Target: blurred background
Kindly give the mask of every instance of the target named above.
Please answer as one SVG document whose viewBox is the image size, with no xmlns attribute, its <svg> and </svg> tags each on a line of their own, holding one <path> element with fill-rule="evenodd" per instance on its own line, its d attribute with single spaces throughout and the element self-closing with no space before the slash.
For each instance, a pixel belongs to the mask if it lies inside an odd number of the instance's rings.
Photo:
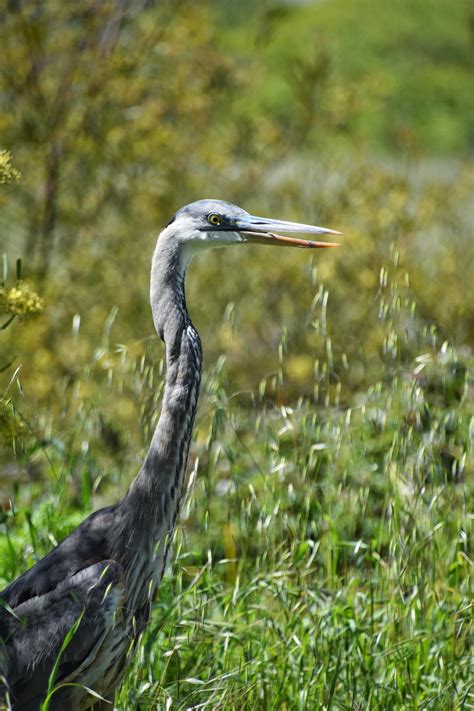
<svg viewBox="0 0 474 711">
<path fill-rule="evenodd" d="M 474 7 L 469 0 L 400 0 L 396 3 L 355 0 L 300 2 L 210 0 L 202 2 L 118 0 L 114 2 L 3 0 L 0 16 L 0 141 L 4 183 L 0 188 L 0 242 L 5 256 L 0 304 L 9 327 L 0 332 L 2 410 L 0 414 L 6 444 L 1 455 L 4 474 L 41 471 L 45 442 L 80 459 L 94 445 L 98 477 L 123 456 L 135 456 L 146 442 L 156 402 L 154 385 L 144 377 L 164 352 L 153 331 L 148 301 L 149 264 L 157 233 L 179 206 L 199 198 L 214 197 L 234 202 L 255 214 L 324 225 L 344 232 L 342 249 L 310 256 L 298 251 L 267 252 L 264 247 L 223 250 L 201 256 L 189 269 L 187 304 L 203 340 L 207 367 L 217 367 L 239 406 L 252 408 L 254 391 L 281 405 L 304 395 L 316 402 L 332 394 L 341 405 L 356 401 L 389 369 L 402 366 L 423 352 L 420 339 L 430 333 L 434 348 L 447 341 L 457 346 L 463 374 L 471 361 L 474 333 L 473 227 L 474 67 Z M 397 343 L 388 343 L 384 319 L 396 324 Z M 22 258 L 21 282 L 15 277 L 16 262 Z"/>
</svg>

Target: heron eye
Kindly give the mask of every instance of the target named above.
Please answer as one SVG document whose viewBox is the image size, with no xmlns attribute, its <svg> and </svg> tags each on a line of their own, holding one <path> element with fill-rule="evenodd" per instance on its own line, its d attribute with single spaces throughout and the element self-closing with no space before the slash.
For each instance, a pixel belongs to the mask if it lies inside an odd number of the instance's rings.
<svg viewBox="0 0 474 711">
<path fill-rule="evenodd" d="M 213 225 L 217 226 L 221 225 L 222 221 L 222 217 L 220 215 L 216 214 L 212 214 L 208 215 L 208 221 Z"/>
</svg>

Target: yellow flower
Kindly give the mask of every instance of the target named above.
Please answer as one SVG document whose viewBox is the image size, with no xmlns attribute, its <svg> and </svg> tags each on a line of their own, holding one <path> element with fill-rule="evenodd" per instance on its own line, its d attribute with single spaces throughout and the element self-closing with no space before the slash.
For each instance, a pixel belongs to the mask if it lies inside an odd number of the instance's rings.
<svg viewBox="0 0 474 711">
<path fill-rule="evenodd" d="M 11 154 L 7 151 L 3 149 L 0 149 L 0 184 L 5 183 L 12 182 L 18 180 L 20 176 L 20 173 L 13 166 L 11 162 Z"/>
<path fill-rule="evenodd" d="M 25 317 L 36 314 L 42 311 L 44 307 L 44 300 L 24 282 L 20 281 L 17 285 L 9 290 L 2 288 L 0 290 L 0 310 L 15 316 Z"/>
</svg>

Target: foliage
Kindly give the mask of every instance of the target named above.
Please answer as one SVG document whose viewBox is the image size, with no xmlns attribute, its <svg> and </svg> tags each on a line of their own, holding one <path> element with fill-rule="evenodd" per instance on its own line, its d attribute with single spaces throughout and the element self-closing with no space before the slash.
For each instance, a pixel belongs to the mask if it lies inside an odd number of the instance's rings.
<svg viewBox="0 0 474 711">
<path fill-rule="evenodd" d="M 43 308 L 43 300 L 32 288 L 21 279 L 21 260 L 17 261 L 15 286 L 9 288 L 7 284 L 8 270 L 8 261 L 6 255 L 3 255 L 3 272 L 0 284 L 0 316 L 5 315 L 5 319 L 0 324 L 0 335 L 4 335 L 5 330 L 10 326 L 16 317 L 21 317 L 23 321 L 29 316 L 40 312 Z M 13 382 L 17 381 L 18 368 L 11 378 L 0 399 L 0 440 L 7 448 L 11 448 L 15 451 L 18 439 L 26 433 L 27 428 L 22 418 L 17 411 L 12 398 L 8 396 L 8 391 Z M 19 171 L 13 166 L 11 155 L 8 151 L 0 149 L 0 184 L 18 181 L 20 177 Z M 6 372 L 11 364 L 11 360 L 3 363 L 0 359 L 0 373 Z"/>
<path fill-rule="evenodd" d="M 292 144 L 304 138 L 321 150 L 337 141 L 346 151 L 369 144 L 371 151 L 393 151 L 398 155 L 434 155 L 473 152 L 474 102 L 472 88 L 473 9 L 470 0 L 437 0 L 435 13 L 432 4 L 419 0 L 377 3 L 372 0 L 332 0 L 328 2 L 288 3 L 247 4 L 246 9 L 235 9 L 231 0 L 216 0 L 215 5 L 222 21 L 221 46 L 229 46 L 240 55 L 242 61 L 252 62 L 258 75 L 258 90 L 250 98 L 249 112 L 269 111 L 277 117 L 285 139 Z"/>
<path fill-rule="evenodd" d="M 178 180 L 182 200 L 202 163 L 209 163 L 209 170 L 221 171 L 228 163 L 225 150 L 214 151 L 214 121 L 221 91 L 232 94 L 235 81 L 232 62 L 213 49 L 212 29 L 205 8 L 188 9 L 187 14 L 179 17 L 175 3 L 134 7 L 135 3 L 92 3 L 87 0 L 74 6 L 55 1 L 38 6 L 36 2 L 11 3 L 0 28 L 4 63 L 10 68 L 0 76 L 1 100 L 4 105 L 3 131 L 6 141 L 17 146 L 17 159 L 23 167 L 22 208 L 29 215 L 25 251 L 34 256 L 42 273 L 49 271 L 55 251 L 62 256 L 84 240 L 98 248 L 99 234 L 104 243 L 99 252 L 101 258 L 117 237 L 116 227 L 123 221 L 130 226 L 152 206 L 145 232 L 175 200 Z M 201 136 L 198 146 L 194 138 L 197 132 Z"/>
<path fill-rule="evenodd" d="M 0 126 L 7 151 L 0 151 L 0 183 L 0 221 L 1 251 L 27 262 L 31 282 L 4 277 L 0 289 L 1 332 L 0 465 L 0 575 L 5 583 L 46 553 L 92 510 L 120 497 L 138 468 L 159 411 L 164 366 L 162 346 L 153 333 L 147 297 L 149 262 L 157 231 L 182 204 L 204 196 L 225 198 L 259 214 L 327 225 L 343 231 L 342 248 L 310 258 L 304 252 L 235 248 L 197 258 L 187 279 L 187 303 L 205 344 L 206 371 L 192 456 L 192 486 L 176 541 L 176 556 L 119 699 L 118 708 L 422 708 L 466 709 L 472 701 L 472 479 L 474 299 L 472 232 L 472 13 L 468 1 L 437 0 L 436 10 L 421 0 L 374 4 L 371 0 L 335 0 L 325 3 L 188 2 L 13 0 L 5 5 L 0 26 Z"/>
<path fill-rule="evenodd" d="M 363 47 L 354 44 L 347 16 L 349 4 L 315 5 L 273 14 L 253 8 L 255 22 L 243 26 L 246 16 L 234 10 L 231 23 L 210 3 L 180 11 L 175 4 L 90 4 L 84 0 L 82 4 L 46 3 L 36 12 L 34 2 L 12 3 L 0 28 L 4 59 L 11 69 L 1 75 L 5 141 L 14 146 L 24 179 L 2 208 L 4 240 L 12 257 L 28 255 L 29 268 L 47 276 L 41 291 L 53 308 L 26 331 L 9 335 L 4 348 L 20 347 L 31 355 L 23 370 L 24 386 L 36 396 L 53 395 L 47 406 L 54 407 L 55 383 L 76 367 L 70 356 L 76 352 L 70 324 L 76 314 L 82 315 L 82 358 L 88 360 L 112 306 L 120 307 L 113 332 L 120 343 L 140 339 L 151 332 L 146 286 L 154 234 L 176 207 L 206 193 L 240 203 L 253 212 L 327 224 L 345 232 L 343 251 L 317 258 L 318 278 L 329 290 L 333 346 L 353 363 L 351 389 L 364 388 L 372 379 L 370 363 L 376 361 L 381 344 L 378 323 L 367 318 L 378 288 L 378 275 L 389 245 L 395 241 L 411 277 L 413 292 L 420 307 L 418 328 L 434 322 L 445 337 L 460 343 L 474 343 L 472 267 L 472 169 L 458 154 L 437 162 L 410 144 L 391 160 L 376 160 L 358 131 L 375 136 L 371 121 L 392 115 L 389 107 L 380 105 L 376 112 L 361 90 L 376 67 L 372 56 L 387 53 L 385 71 L 397 72 L 399 87 L 408 81 L 406 66 L 391 62 L 390 53 L 399 52 L 375 19 Z M 288 253 L 269 261 L 264 247 L 209 255 L 192 269 L 188 300 L 204 336 L 210 363 L 223 352 L 231 353 L 230 375 L 240 388 L 255 387 L 262 378 L 277 372 L 282 323 L 290 324 L 287 394 L 291 399 L 306 386 L 316 344 L 312 329 L 301 328 L 301 313 L 311 320 L 312 278 L 306 255 Z M 462 43 L 452 68 L 463 76 L 465 46 L 461 10 L 449 14 L 449 23 L 424 26 L 411 6 L 399 5 L 397 10 L 410 38 L 414 26 L 429 33 L 434 48 Z M 247 299 L 238 280 L 221 278 L 231 270 L 245 275 Z M 347 92 L 354 96 L 340 107 L 337 97 Z M 321 41 L 315 44 L 310 35 L 320 27 Z M 416 103 L 438 110 L 438 101 Z M 456 114 L 463 122 L 469 114 L 466 108 Z M 222 317 L 228 303 L 231 321 Z M 300 43 L 289 42 L 288 36 L 300 36 Z M 336 46 L 334 27 L 342 29 Z"/>
</svg>

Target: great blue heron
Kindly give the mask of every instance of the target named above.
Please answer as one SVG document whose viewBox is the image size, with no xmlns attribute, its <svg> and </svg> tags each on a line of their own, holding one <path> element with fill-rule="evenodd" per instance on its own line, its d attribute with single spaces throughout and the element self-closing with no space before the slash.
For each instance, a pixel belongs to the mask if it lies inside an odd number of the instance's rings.
<svg viewBox="0 0 474 711">
<path fill-rule="evenodd" d="M 234 244 L 261 244 L 307 248 L 329 247 L 335 245 L 283 236 L 273 233 L 341 234 L 325 228 L 252 216 L 241 208 L 220 200 L 199 200 L 180 209 L 160 234 L 153 257 L 151 275 L 151 307 L 156 331 L 166 346 L 166 382 L 160 418 L 140 471 L 122 500 L 113 505 L 94 512 L 54 549 L 2 592 L 0 665 L 5 703 L 13 709 L 36 710 L 44 700 L 53 681 L 58 687 L 50 699 L 50 709 L 84 709 L 97 706 L 97 701 L 86 689 L 92 689 L 108 701 L 98 703 L 99 708 L 109 708 L 126 667 L 127 659 L 148 619 L 154 595 L 163 575 L 185 485 L 185 472 L 200 386 L 202 354 L 200 340 L 186 309 L 184 285 L 186 269 L 193 255 L 208 248 Z M 69 644 L 63 642 L 72 629 Z"/>
</svg>

